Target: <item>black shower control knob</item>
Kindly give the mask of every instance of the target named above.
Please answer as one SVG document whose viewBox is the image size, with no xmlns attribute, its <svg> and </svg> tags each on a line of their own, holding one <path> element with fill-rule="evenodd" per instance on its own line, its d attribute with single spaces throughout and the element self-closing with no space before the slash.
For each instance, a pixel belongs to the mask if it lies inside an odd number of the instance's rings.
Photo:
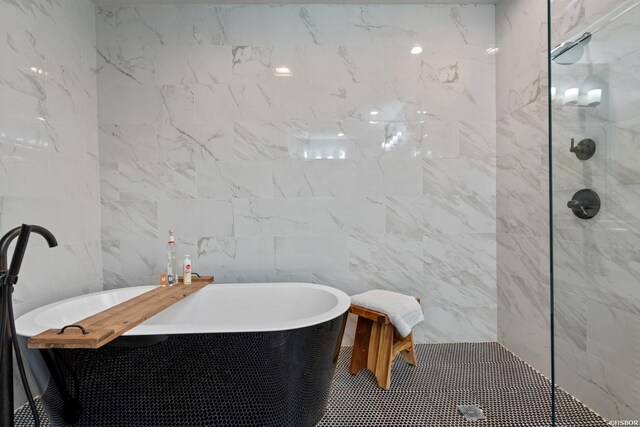
<svg viewBox="0 0 640 427">
<path fill-rule="evenodd" d="M 596 192 L 590 189 L 584 189 L 575 193 L 572 198 L 566 205 L 573 211 L 573 214 L 582 219 L 590 219 L 597 215 L 599 211 L 601 203 L 600 204 L 600 199 Z"/>
<path fill-rule="evenodd" d="M 596 150 L 596 143 L 593 139 L 587 138 L 582 140 L 576 145 L 574 145 L 574 137 L 571 140 L 570 152 L 575 153 L 576 157 L 581 160 L 586 160 L 592 157 Z"/>
</svg>

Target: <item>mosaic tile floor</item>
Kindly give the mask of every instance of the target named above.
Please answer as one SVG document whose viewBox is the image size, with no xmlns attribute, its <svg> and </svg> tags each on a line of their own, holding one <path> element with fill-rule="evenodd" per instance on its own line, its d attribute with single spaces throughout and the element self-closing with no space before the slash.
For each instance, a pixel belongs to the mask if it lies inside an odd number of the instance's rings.
<svg viewBox="0 0 640 427">
<path fill-rule="evenodd" d="M 392 369 L 392 384 L 389 392 L 376 387 L 374 375 L 364 370 L 353 377 L 348 371 L 351 352 L 347 347 L 342 349 L 326 415 L 317 427 L 419 427 L 550 427 L 550 382 L 497 343 L 424 344 L 417 345 L 418 364 L 415 368 L 398 359 Z M 556 425 L 564 427 L 606 427 L 607 423 L 569 395 L 559 390 L 558 394 L 559 418 Z M 487 420 L 477 421 L 466 421 L 457 411 L 457 405 L 476 405 L 483 410 Z M 16 412 L 16 427 L 33 427 L 29 408 L 25 405 Z M 41 427 L 50 427 L 45 419 Z"/>
</svg>

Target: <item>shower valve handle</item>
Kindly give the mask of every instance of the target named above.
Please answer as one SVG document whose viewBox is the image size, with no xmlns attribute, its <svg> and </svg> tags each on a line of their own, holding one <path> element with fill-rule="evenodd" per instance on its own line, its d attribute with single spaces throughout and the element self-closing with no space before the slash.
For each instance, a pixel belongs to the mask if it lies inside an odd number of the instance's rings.
<svg viewBox="0 0 640 427">
<path fill-rule="evenodd" d="M 573 210 L 580 210 L 585 216 L 588 215 L 588 214 L 585 208 L 589 208 L 589 206 L 585 206 L 578 200 L 570 200 L 567 204 L 568 207 Z"/>
<path fill-rule="evenodd" d="M 583 219 L 589 219 L 594 217 L 599 212 L 600 206 L 600 199 L 595 191 L 588 189 L 584 189 L 575 193 L 570 201 L 567 202 L 567 207 L 571 209 L 576 217 Z"/>
<path fill-rule="evenodd" d="M 574 138 L 571 138 L 570 152 L 575 153 L 576 157 L 581 160 L 586 160 L 592 157 L 596 150 L 596 144 L 594 140 L 589 138 L 583 139 L 576 146 Z"/>
</svg>

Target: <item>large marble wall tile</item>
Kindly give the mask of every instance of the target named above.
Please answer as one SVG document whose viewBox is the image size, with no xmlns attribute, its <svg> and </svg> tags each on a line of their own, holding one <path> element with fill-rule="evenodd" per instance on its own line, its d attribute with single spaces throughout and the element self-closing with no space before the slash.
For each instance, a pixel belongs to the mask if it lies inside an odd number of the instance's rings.
<svg viewBox="0 0 640 427">
<path fill-rule="evenodd" d="M 550 346 L 550 333 L 548 327 L 539 325 L 530 319 L 524 319 L 505 310 L 499 304 L 498 311 L 498 339 L 504 346 L 541 372 L 550 379 L 551 375 L 551 362 L 552 352 Z M 499 287 L 504 285 L 499 282 Z"/>
<path fill-rule="evenodd" d="M 193 123 L 195 120 L 195 90 L 193 86 L 183 85 L 163 85 L 161 88 L 161 98 L 162 104 L 160 121 L 168 123 Z"/>
<path fill-rule="evenodd" d="M 197 243 L 197 260 L 200 267 L 214 274 L 220 271 L 238 274 L 255 270 L 269 270 L 273 271 L 276 267 L 276 261 L 277 245 L 272 237 L 199 237 Z"/>
<path fill-rule="evenodd" d="M 328 45 L 307 48 L 308 66 L 308 82 L 326 84 L 338 83 L 342 84 L 355 83 L 370 83 L 386 81 L 386 66 L 385 49 L 381 46 L 373 46 L 353 48 L 341 45 L 336 46 Z"/>
<path fill-rule="evenodd" d="M 300 132 L 295 124 L 285 123 L 250 123 L 240 122 L 235 124 L 234 129 L 234 140 L 231 151 L 228 147 L 224 147 L 231 157 L 239 159 L 254 160 L 268 160 L 285 159 L 291 156 L 290 152 L 300 143 L 304 141 L 304 133 Z"/>
<path fill-rule="evenodd" d="M 508 36 L 508 42 L 503 44 L 502 49 L 497 54 L 507 56 L 506 71 L 501 75 L 504 79 L 504 90 L 498 90 L 497 97 L 497 117 L 503 117 L 507 114 L 518 110 L 537 100 L 545 99 L 548 87 L 547 64 L 547 14 L 546 5 L 527 1 L 520 0 L 516 1 L 505 1 L 498 19 L 506 23 Z"/>
<path fill-rule="evenodd" d="M 323 6 L 319 5 L 274 5 L 269 8 L 269 18 L 270 42 L 275 45 L 304 45 L 308 46 L 323 45 L 337 45 L 345 42 L 348 30 L 346 27 L 348 7 L 340 5 Z"/>
<path fill-rule="evenodd" d="M 431 216 L 433 211 L 433 203 L 431 198 L 421 197 L 385 197 L 386 217 L 386 228 L 388 232 L 412 234 L 420 234 L 428 232 L 439 232 L 437 226 L 428 220 L 428 215 Z"/>
<path fill-rule="evenodd" d="M 100 105 L 98 113 L 98 119 L 100 124 L 141 124 L 154 123 L 160 120 L 162 109 L 162 95 L 160 87 L 148 85 L 144 86 L 112 86 L 98 85 L 98 95 L 100 99 Z"/>
<path fill-rule="evenodd" d="M 497 244 L 498 270 L 524 279 L 529 283 L 536 285 L 539 283 L 542 276 L 541 271 L 541 266 L 542 252 L 546 250 L 545 246 L 548 242 L 546 240 L 514 234 L 505 233 L 497 235 Z"/>
<path fill-rule="evenodd" d="M 221 162 L 196 162 L 197 186 L 198 199 L 207 198 L 258 197 L 271 197 L 273 193 L 271 178 L 272 174 L 272 165 L 266 162 L 219 161 Z"/>
<path fill-rule="evenodd" d="M 436 195 L 470 195 L 488 197 L 496 194 L 495 171 L 495 158 L 479 159 L 459 158 L 455 159 L 424 159 L 423 174 L 423 188 L 425 194 Z"/>
<path fill-rule="evenodd" d="M 229 85 L 216 84 L 212 85 L 196 85 L 195 90 L 195 121 L 199 123 L 232 121 L 269 121 L 279 118 L 273 111 L 272 106 L 278 100 L 272 94 L 272 87 L 264 84 L 243 84 Z M 282 95 L 282 91 L 278 91 L 278 95 Z"/>
<path fill-rule="evenodd" d="M 548 237 L 549 233 L 548 217 L 549 209 L 549 202 L 547 194 L 537 191 L 532 191 L 525 193 L 518 193 L 508 196 L 505 205 L 508 211 L 505 221 L 505 231 L 515 234 L 525 235 L 533 237 Z M 562 201 L 566 204 L 567 199 Z"/>
<path fill-rule="evenodd" d="M 370 234 L 361 234 L 349 238 L 349 259 L 350 271 L 419 271 L 423 270 L 422 251 L 422 243 L 420 237 L 413 235 L 404 235 L 384 234 L 380 235 Z"/>
<path fill-rule="evenodd" d="M 410 45 L 420 41 L 424 25 L 425 9 L 421 6 L 410 6 L 399 8 L 389 5 L 379 5 L 374 6 L 347 6 L 347 31 L 346 38 L 348 44 L 353 45 L 391 44 Z"/>
<path fill-rule="evenodd" d="M 426 196 L 422 197 L 386 197 L 387 208 L 386 213 L 387 231 L 397 233 L 495 233 L 496 225 L 495 197 L 482 198 L 475 196 Z"/>
<path fill-rule="evenodd" d="M 524 321 L 529 321 L 541 328 L 550 329 L 550 317 L 549 313 L 550 295 L 550 288 L 540 282 L 535 283 L 528 279 L 512 274 L 501 269 L 497 273 L 498 282 L 501 286 L 498 287 L 498 305 L 500 309 Z"/>
<path fill-rule="evenodd" d="M 533 149 L 543 145 L 547 146 L 549 137 L 548 130 L 548 107 L 546 100 L 532 103 L 508 115 L 498 118 L 496 123 L 497 135 L 497 155 L 501 156 L 515 153 L 521 150 Z"/>
<path fill-rule="evenodd" d="M 303 235 L 311 233 L 311 205 L 309 200 L 305 199 L 235 199 L 233 203 L 234 219 L 234 231 L 236 236 L 274 236 Z"/>
<path fill-rule="evenodd" d="M 637 365 L 637 361 L 635 357 L 638 353 L 639 347 L 638 332 L 640 328 L 640 318 L 637 314 L 622 310 L 618 308 L 593 301 L 587 301 L 585 322 L 581 326 L 586 333 L 586 345 L 589 353 L 595 357 L 612 365 L 621 370 L 626 370 Z"/>
<path fill-rule="evenodd" d="M 341 234 L 358 235 L 362 233 L 385 233 L 385 204 L 381 199 L 373 198 L 315 198 L 310 202 L 311 210 L 311 229 L 314 234 Z"/>
<path fill-rule="evenodd" d="M 456 234 L 430 233 L 423 236 L 423 245 L 424 269 L 429 271 L 450 270 L 494 270 L 496 266 L 496 238 L 494 233 L 482 233 L 476 234 L 468 233 Z"/>
<path fill-rule="evenodd" d="M 271 96 L 268 101 L 272 119 L 280 121 L 339 121 L 347 118 L 347 97 L 350 92 L 345 86 L 334 83 L 328 84 L 301 83 L 296 81 L 279 80 L 269 86 Z"/>
<path fill-rule="evenodd" d="M 157 202 L 151 201 L 125 201 L 123 202 L 102 202 L 101 206 L 102 230 L 102 238 L 109 240 L 124 238 L 129 238 L 133 236 L 148 237 L 156 237 L 158 234 L 158 219 Z"/>
<path fill-rule="evenodd" d="M 497 143 L 496 138 L 496 121 L 464 121 L 459 123 L 460 151 L 462 157 L 469 158 L 483 158 L 495 159 Z"/>
<path fill-rule="evenodd" d="M 102 277 L 101 247 L 99 241 L 88 241 L 86 242 L 64 245 L 53 253 L 53 286 L 58 290 L 70 287 L 76 286 L 75 283 L 85 283 L 97 280 Z"/>
<path fill-rule="evenodd" d="M 97 74 L 102 84 L 109 85 L 120 85 L 153 84 L 156 80 L 156 67 L 155 63 L 157 52 L 157 48 L 149 46 L 113 44 L 110 43 L 104 46 L 96 46 L 97 64 Z"/>
<path fill-rule="evenodd" d="M 499 176 L 503 179 L 499 179 L 496 185 L 498 194 L 507 196 L 513 194 L 530 192 L 534 190 L 538 192 L 541 186 L 540 182 L 541 154 L 541 147 L 519 150 L 514 153 L 498 157 L 497 162 L 497 166 L 500 171 Z"/>
<path fill-rule="evenodd" d="M 101 142 L 99 146 L 100 150 L 100 162 L 150 161 L 157 160 L 158 145 L 157 140 L 157 129 L 155 125 L 144 124 L 140 125 L 128 125 L 106 124 L 99 127 L 100 133 L 99 137 Z"/>
<path fill-rule="evenodd" d="M 494 233 L 496 228 L 495 209 L 495 197 L 461 196 L 431 196 L 433 210 L 426 213 L 427 220 L 430 224 L 434 225 L 441 231 L 445 233 L 456 233 L 460 232 L 469 233 Z"/>
<path fill-rule="evenodd" d="M 275 266 L 278 271 L 303 272 L 326 271 L 347 271 L 349 266 L 349 244 L 347 236 L 315 236 L 307 237 L 283 236 L 274 238 L 275 256 Z"/>
<path fill-rule="evenodd" d="M 116 8 L 114 12 L 115 42 L 121 44 L 159 45 L 188 44 L 192 42 L 193 38 L 191 33 L 192 25 L 193 10 L 191 6 L 172 5 L 142 6 Z"/>
<path fill-rule="evenodd" d="M 202 45 L 260 45 L 270 41 L 265 36 L 269 34 L 269 6 L 237 6 L 233 7 L 215 6 L 196 6 L 194 12 L 193 32 L 192 36 L 195 42 Z"/>
<path fill-rule="evenodd" d="M 194 164 L 185 162 L 119 162 L 120 183 L 119 190 L 121 200 L 178 200 L 196 198 L 196 173 Z"/>
<path fill-rule="evenodd" d="M 495 41 L 495 13 L 493 8 L 477 7 L 477 5 L 427 5 L 424 16 L 425 20 L 423 24 L 423 34 L 426 40 L 439 40 L 451 49 L 458 47 L 481 47 L 481 52 L 486 54 L 485 50 L 493 45 Z"/>
<path fill-rule="evenodd" d="M 161 237 L 168 236 L 168 230 L 174 229 L 177 236 L 188 238 L 200 236 L 234 236 L 234 217 L 233 204 L 231 200 L 223 200 L 205 199 L 199 200 L 191 199 L 189 200 L 167 200 L 158 202 L 158 230 Z"/>
<path fill-rule="evenodd" d="M 441 271 L 425 269 L 424 279 L 426 284 L 425 288 L 425 299 L 422 304 L 427 312 L 432 308 L 440 308 L 445 310 L 449 307 L 466 308 L 482 307 L 487 308 L 497 308 L 497 296 L 495 290 L 496 275 L 494 270 L 447 270 Z"/>
<path fill-rule="evenodd" d="M 157 141 L 158 153 L 162 160 L 169 161 L 177 161 L 236 160 L 235 151 L 243 152 L 242 147 L 235 148 L 233 124 L 220 122 L 218 123 L 196 124 L 163 123 L 158 126 Z"/>
<path fill-rule="evenodd" d="M 470 307 L 459 308 L 458 307 L 436 307 L 424 310 L 425 316 L 425 325 L 428 325 L 415 332 L 414 339 L 425 342 L 481 342 L 493 340 L 496 335 L 497 316 L 496 309 L 492 307 L 488 308 L 482 307 Z"/>
</svg>

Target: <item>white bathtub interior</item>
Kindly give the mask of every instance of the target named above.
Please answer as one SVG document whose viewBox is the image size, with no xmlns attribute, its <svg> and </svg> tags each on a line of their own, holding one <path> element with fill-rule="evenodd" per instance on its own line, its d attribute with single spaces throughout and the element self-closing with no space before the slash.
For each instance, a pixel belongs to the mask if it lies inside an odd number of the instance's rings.
<svg viewBox="0 0 640 427">
<path fill-rule="evenodd" d="M 141 335 L 194 333 L 260 332 L 295 329 L 318 324 L 342 315 L 349 308 L 350 298 L 343 292 L 331 287 L 304 283 L 250 283 L 246 284 L 212 284 L 198 291 L 130 330 L 124 335 Z M 59 328 L 78 321 L 120 303 L 152 290 L 154 286 L 144 286 L 100 292 L 68 299 L 31 311 L 16 320 L 17 333 L 23 336 L 32 336 L 51 328 Z"/>
</svg>

